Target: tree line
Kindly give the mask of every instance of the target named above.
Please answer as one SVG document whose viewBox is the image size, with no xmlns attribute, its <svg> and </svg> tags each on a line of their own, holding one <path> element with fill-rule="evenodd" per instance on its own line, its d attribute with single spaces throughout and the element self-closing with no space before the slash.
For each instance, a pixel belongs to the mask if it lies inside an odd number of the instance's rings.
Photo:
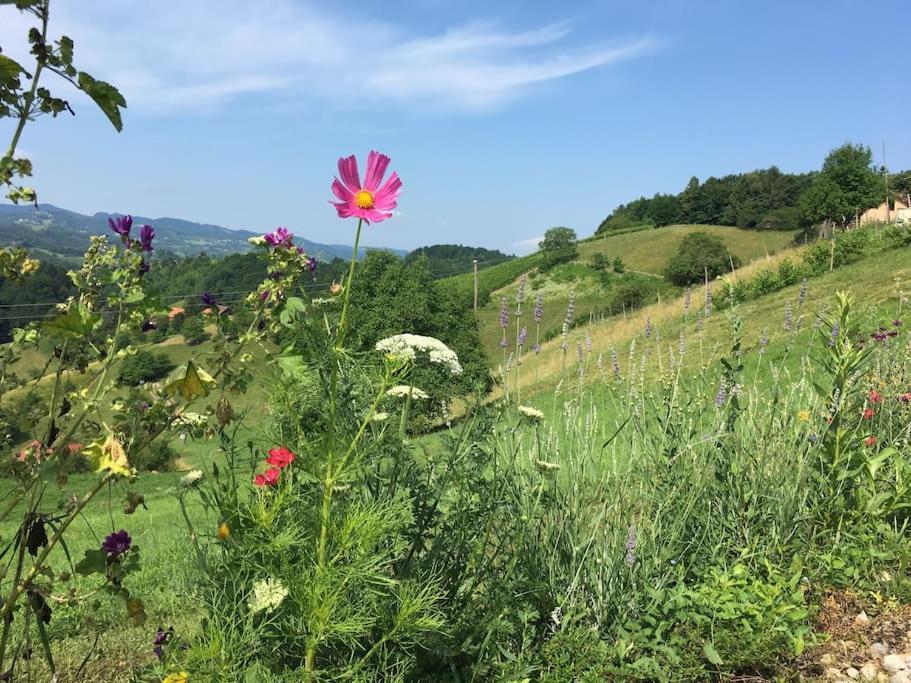
<svg viewBox="0 0 911 683">
<path fill-rule="evenodd" d="M 794 174 L 783 172 L 775 166 L 743 173 L 709 178 L 702 182 L 694 175 L 680 194 L 656 194 L 649 198 L 643 197 L 619 206 L 601 222 L 595 233 L 615 232 L 640 227 L 658 227 L 674 224 L 732 225 L 747 229 L 810 230 L 817 226 L 828 224 L 846 226 L 865 210 L 884 202 L 888 191 L 891 201 L 898 197 L 904 198 L 911 185 L 911 171 L 889 174 L 874 165 L 870 147 L 848 143 L 828 153 L 820 171 Z"/>
</svg>

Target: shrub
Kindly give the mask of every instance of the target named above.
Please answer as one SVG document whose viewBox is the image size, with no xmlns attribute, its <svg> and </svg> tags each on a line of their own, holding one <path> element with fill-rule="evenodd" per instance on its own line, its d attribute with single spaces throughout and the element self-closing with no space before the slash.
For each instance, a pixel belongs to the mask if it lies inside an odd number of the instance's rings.
<svg viewBox="0 0 911 683">
<path fill-rule="evenodd" d="M 608 266 L 608 259 L 602 252 L 597 252 L 592 255 L 591 262 L 591 266 L 594 270 L 601 271 L 605 270 Z"/>
<path fill-rule="evenodd" d="M 622 275 L 625 271 L 625 265 L 621 257 L 617 256 L 613 261 L 612 267 L 614 272 Z"/>
<path fill-rule="evenodd" d="M 730 253 L 724 243 L 719 237 L 700 231 L 685 236 L 681 242 L 676 253 L 668 263 L 665 269 L 665 277 L 675 285 L 682 286 L 704 281 L 706 277 L 710 280 L 730 271 L 732 266 L 736 269 L 740 264 L 740 259 Z"/>
<path fill-rule="evenodd" d="M 625 283 L 618 286 L 613 292 L 611 299 L 611 307 L 616 311 L 623 309 L 632 309 L 640 307 L 645 302 L 645 293 L 641 287 L 634 283 Z"/>
<path fill-rule="evenodd" d="M 172 469 L 178 456 L 176 452 L 165 439 L 159 439 L 154 441 L 148 446 L 138 453 L 131 463 L 138 471 L 168 471 Z"/>
<path fill-rule="evenodd" d="M 137 386 L 144 383 L 157 381 L 163 378 L 176 367 L 167 355 L 146 350 L 141 350 L 136 353 L 126 357 L 121 366 L 119 376 L 119 384 L 126 386 Z"/>
</svg>

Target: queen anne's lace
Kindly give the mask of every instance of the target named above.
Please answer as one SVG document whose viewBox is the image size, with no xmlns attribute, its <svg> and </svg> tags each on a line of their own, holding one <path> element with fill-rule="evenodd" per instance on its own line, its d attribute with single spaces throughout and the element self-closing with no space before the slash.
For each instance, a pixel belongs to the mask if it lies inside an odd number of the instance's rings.
<svg viewBox="0 0 911 683">
<path fill-rule="evenodd" d="M 428 394 L 420 389 L 419 388 L 406 385 L 396 385 L 387 390 L 386 394 L 391 397 L 397 397 L 406 398 L 410 395 L 414 399 L 425 399 L 429 398 Z"/>
<path fill-rule="evenodd" d="M 251 612 L 256 613 L 263 611 L 270 613 L 281 604 L 288 594 L 287 590 L 280 581 L 271 578 L 258 581 L 253 585 L 253 590 L 248 601 L 248 605 Z"/>
<path fill-rule="evenodd" d="M 415 359 L 418 352 L 427 353 L 430 361 L 447 367 L 451 374 L 458 375 L 463 372 L 456 353 L 440 340 L 432 337 L 410 334 L 399 334 L 380 340 L 376 345 L 376 350 L 386 354 L 411 361 Z"/>
</svg>

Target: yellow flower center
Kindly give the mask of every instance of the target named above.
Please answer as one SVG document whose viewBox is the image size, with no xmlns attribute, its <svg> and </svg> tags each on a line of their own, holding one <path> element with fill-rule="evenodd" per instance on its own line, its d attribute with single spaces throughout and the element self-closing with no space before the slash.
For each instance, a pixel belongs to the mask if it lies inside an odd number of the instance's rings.
<svg viewBox="0 0 911 683">
<path fill-rule="evenodd" d="M 370 209 L 374 207 L 374 197 L 373 193 L 365 189 L 361 189 L 355 194 L 354 201 L 357 206 L 362 209 Z"/>
</svg>

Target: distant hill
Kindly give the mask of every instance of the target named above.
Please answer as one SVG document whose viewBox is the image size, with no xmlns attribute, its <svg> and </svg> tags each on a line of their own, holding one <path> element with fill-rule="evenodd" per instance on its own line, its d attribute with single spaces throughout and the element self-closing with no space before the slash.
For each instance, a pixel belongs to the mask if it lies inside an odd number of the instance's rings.
<svg viewBox="0 0 911 683">
<path fill-rule="evenodd" d="M 0 204 L 0 246 L 21 246 L 67 259 L 78 258 L 84 253 L 91 235 L 108 234 L 108 218 L 116 214 L 99 212 L 91 216 L 81 214 L 48 204 L 41 204 L 37 210 L 31 205 Z M 244 230 L 232 230 L 218 225 L 197 223 L 170 217 L 154 218 L 134 216 L 134 223 L 138 225 L 145 223 L 153 225 L 156 231 L 156 247 L 160 254 L 166 252 L 181 256 L 192 256 L 203 253 L 213 256 L 223 256 L 250 251 L 247 238 L 261 233 Z M 350 259 L 352 246 L 333 244 L 322 244 L 299 237 L 295 242 L 323 262 L 337 258 Z M 391 251 L 404 256 L 407 252 L 400 250 Z M 368 249 L 362 248 L 361 255 Z"/>
<path fill-rule="evenodd" d="M 411 263 L 422 257 L 427 259 L 428 267 L 437 277 L 444 277 L 472 271 L 473 261 L 477 259 L 479 268 L 484 268 L 516 258 L 497 250 L 450 244 L 438 244 L 418 248 L 408 253 L 404 259 L 406 263 Z"/>
</svg>

